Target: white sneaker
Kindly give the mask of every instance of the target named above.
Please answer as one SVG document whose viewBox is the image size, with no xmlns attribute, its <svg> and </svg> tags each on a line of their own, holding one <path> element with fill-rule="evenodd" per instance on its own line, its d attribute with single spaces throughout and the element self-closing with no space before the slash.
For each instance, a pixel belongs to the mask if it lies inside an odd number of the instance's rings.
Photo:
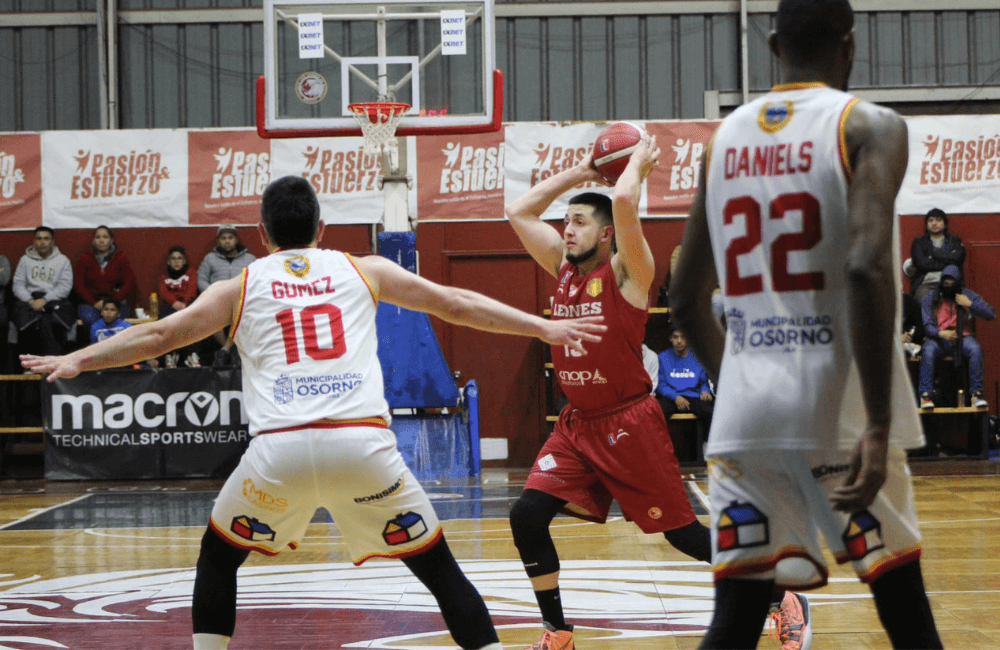
<svg viewBox="0 0 1000 650">
<path fill-rule="evenodd" d="M 193 368 L 197 367 L 201 367 L 200 359 L 197 353 L 191 353 L 185 361 L 185 365 Z"/>
<path fill-rule="evenodd" d="M 176 368 L 179 358 L 179 354 L 175 352 L 173 353 L 168 353 L 165 357 L 165 368 Z"/>
<path fill-rule="evenodd" d="M 987 401 L 984 399 L 981 392 L 978 392 L 973 395 L 972 404 L 972 408 L 986 408 L 988 405 Z"/>
</svg>

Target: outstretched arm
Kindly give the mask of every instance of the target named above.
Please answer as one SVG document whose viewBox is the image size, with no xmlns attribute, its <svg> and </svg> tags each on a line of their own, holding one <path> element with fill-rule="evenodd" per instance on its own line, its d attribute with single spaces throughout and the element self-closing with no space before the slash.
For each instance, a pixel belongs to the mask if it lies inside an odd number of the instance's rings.
<svg viewBox="0 0 1000 650">
<path fill-rule="evenodd" d="M 125 366 L 159 356 L 174 349 L 199 341 L 222 329 L 233 321 L 235 309 L 239 302 L 241 278 L 232 279 L 214 284 L 189 307 L 153 323 L 131 327 L 110 338 L 67 355 L 42 357 L 33 355 L 21 355 L 21 362 L 24 367 L 40 373 L 49 373 L 48 382 L 60 378 L 71 378 L 82 372 Z"/>
<path fill-rule="evenodd" d="M 659 150 L 654 136 L 643 140 L 631 155 L 628 164 L 616 183 L 613 200 L 613 215 L 617 247 L 616 262 L 626 277 L 633 285 L 642 302 L 641 307 L 645 307 L 655 271 L 655 261 L 643 233 L 638 211 L 642 183 L 658 165 Z"/>
<path fill-rule="evenodd" d="M 558 272 L 563 260 L 564 250 L 562 237 L 557 229 L 541 220 L 541 216 L 551 204 L 561 195 L 572 188 L 586 182 L 603 182 L 592 164 L 592 157 L 589 153 L 584 160 L 574 167 L 548 178 L 536 185 L 527 193 L 506 206 L 505 214 L 523 244 L 533 258 L 546 271 L 554 277 L 558 277 Z"/>
<path fill-rule="evenodd" d="M 372 284 L 380 300 L 412 310 L 428 313 L 451 323 L 491 332 L 535 337 L 554 345 L 567 345 L 573 350 L 585 354 L 582 341 L 599 342 L 606 326 L 599 324 L 603 320 L 603 316 L 561 320 L 548 320 L 522 311 L 473 291 L 440 285 L 423 278 L 378 255 L 371 255 L 357 260 L 358 265 Z"/>
<path fill-rule="evenodd" d="M 852 467 L 843 487 L 835 489 L 831 499 L 836 509 L 854 513 L 872 504 L 885 479 L 891 414 L 891 379 L 896 336 L 894 320 L 897 296 L 894 279 L 893 235 L 895 220 L 895 202 L 908 162 L 907 130 L 904 121 L 891 110 L 860 102 L 852 109 L 845 126 L 845 136 L 853 169 L 848 192 L 848 225 L 849 249 L 846 268 L 850 306 L 851 342 L 859 373 L 868 419 L 866 429 L 852 460 Z"/>
<path fill-rule="evenodd" d="M 694 352 L 710 378 L 717 382 L 723 357 L 725 334 L 720 323 L 711 312 L 711 295 L 718 285 L 707 220 L 705 195 L 709 162 L 707 154 L 700 172 L 699 188 L 686 223 L 676 272 L 672 274 L 669 292 L 671 312 L 674 320 L 685 333 Z"/>
</svg>

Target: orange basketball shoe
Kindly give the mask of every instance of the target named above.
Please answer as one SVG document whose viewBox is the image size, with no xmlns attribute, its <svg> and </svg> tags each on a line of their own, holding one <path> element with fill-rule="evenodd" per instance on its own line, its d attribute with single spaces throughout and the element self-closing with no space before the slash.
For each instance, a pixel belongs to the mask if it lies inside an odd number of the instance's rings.
<svg viewBox="0 0 1000 650">
<path fill-rule="evenodd" d="M 557 630 L 547 622 L 542 622 L 545 630 L 540 641 L 525 649 L 526 650 L 575 650 L 572 630 Z"/>
<path fill-rule="evenodd" d="M 805 597 L 787 590 L 779 606 L 773 607 L 769 615 L 771 621 L 774 626 L 768 637 L 776 636 L 781 644 L 781 650 L 807 650 L 811 647 L 812 633 L 808 601 Z"/>
</svg>

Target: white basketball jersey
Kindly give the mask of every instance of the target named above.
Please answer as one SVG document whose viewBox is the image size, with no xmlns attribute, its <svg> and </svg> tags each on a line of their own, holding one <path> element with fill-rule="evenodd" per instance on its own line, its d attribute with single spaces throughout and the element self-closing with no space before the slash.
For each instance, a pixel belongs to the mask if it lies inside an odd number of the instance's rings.
<svg viewBox="0 0 1000 650">
<path fill-rule="evenodd" d="M 848 181 L 850 173 L 843 133 L 844 121 L 857 99 L 819 83 L 777 86 L 772 92 L 738 109 L 721 124 L 712 143 L 707 173 L 706 210 L 716 269 L 722 291 L 728 328 L 708 454 L 768 447 L 787 449 L 836 449 L 845 388 L 854 363 L 850 337 L 846 263 L 848 251 Z"/>
<path fill-rule="evenodd" d="M 241 306 L 233 333 L 242 358 L 244 404 L 250 423 L 250 433 L 293 427 L 323 419 L 346 420 L 381 417 L 388 421 L 388 405 L 384 397 L 383 378 L 377 354 L 376 315 L 377 298 L 353 259 L 342 252 L 309 248 L 278 251 L 254 262 L 244 271 Z"/>
</svg>

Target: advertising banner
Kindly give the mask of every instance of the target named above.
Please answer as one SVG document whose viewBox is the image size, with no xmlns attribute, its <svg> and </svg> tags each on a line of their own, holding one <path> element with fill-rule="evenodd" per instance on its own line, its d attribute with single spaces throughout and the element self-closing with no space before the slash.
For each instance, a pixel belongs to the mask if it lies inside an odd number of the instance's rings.
<svg viewBox="0 0 1000 650">
<path fill-rule="evenodd" d="M 540 182 L 580 163 L 593 148 L 595 141 L 605 125 L 592 123 L 580 123 L 565 125 L 554 123 L 513 123 L 506 126 L 505 142 L 506 152 L 505 194 L 504 203 L 508 204 L 523 195 Z M 611 195 L 613 189 L 601 183 L 587 183 L 566 192 L 554 201 L 542 218 L 562 220 L 566 212 L 569 198 L 578 193 L 590 191 Z"/>
<path fill-rule="evenodd" d="M 420 221 L 433 220 L 502 220 L 504 207 L 505 155 L 504 131 L 494 133 L 420 137 L 419 142 L 418 166 L 416 184 L 418 213 Z"/>
<path fill-rule="evenodd" d="M 1000 204 L 1000 119 L 995 115 L 910 117 L 906 119 L 909 135 L 909 162 L 897 203 L 897 211 L 901 214 L 924 214 L 935 206 L 949 213 L 996 213 Z"/>
<path fill-rule="evenodd" d="M 174 478 L 178 477 L 224 477 L 232 471 L 249 442 L 247 419 L 243 406 L 240 371 L 204 368 L 161 370 L 117 370 L 82 374 L 75 379 L 43 383 L 43 423 L 45 431 L 45 476 L 46 480 Z"/>
<path fill-rule="evenodd" d="M 269 141 L 259 138 L 255 131 L 189 131 L 188 136 L 189 168 L 188 186 L 189 198 L 189 224 L 194 225 L 229 223 L 255 225 L 259 222 L 261 197 L 271 179 L 271 147 Z"/>
<path fill-rule="evenodd" d="M 32 229 L 42 224 L 42 179 L 40 134 L 11 134 L 0 136 L 0 228 L 11 229 Z"/>
<path fill-rule="evenodd" d="M 659 167 L 649 177 L 647 182 L 648 212 L 652 214 L 687 215 L 697 192 L 700 173 L 708 141 L 720 123 L 716 121 L 692 122 L 673 121 L 669 122 L 649 122 L 645 125 L 649 133 L 656 138 L 661 151 Z"/>
<path fill-rule="evenodd" d="M 321 208 L 321 218 L 328 224 L 377 223 L 381 220 L 386 201 L 377 181 L 381 166 L 379 156 L 364 154 L 364 140 L 360 137 L 333 138 L 279 139 L 271 141 L 273 178 L 289 175 L 303 176 L 311 183 L 318 196 Z M 416 207 L 413 191 L 408 194 L 409 214 L 415 214 Z M 416 159 L 411 145 L 408 169 L 413 169 Z"/>
<path fill-rule="evenodd" d="M 43 215 L 45 225 L 55 228 L 92 228 L 111 221 L 118 227 L 175 227 L 188 225 L 188 171 L 187 130 L 107 130 L 103 131 L 42 132 Z"/>
</svg>

